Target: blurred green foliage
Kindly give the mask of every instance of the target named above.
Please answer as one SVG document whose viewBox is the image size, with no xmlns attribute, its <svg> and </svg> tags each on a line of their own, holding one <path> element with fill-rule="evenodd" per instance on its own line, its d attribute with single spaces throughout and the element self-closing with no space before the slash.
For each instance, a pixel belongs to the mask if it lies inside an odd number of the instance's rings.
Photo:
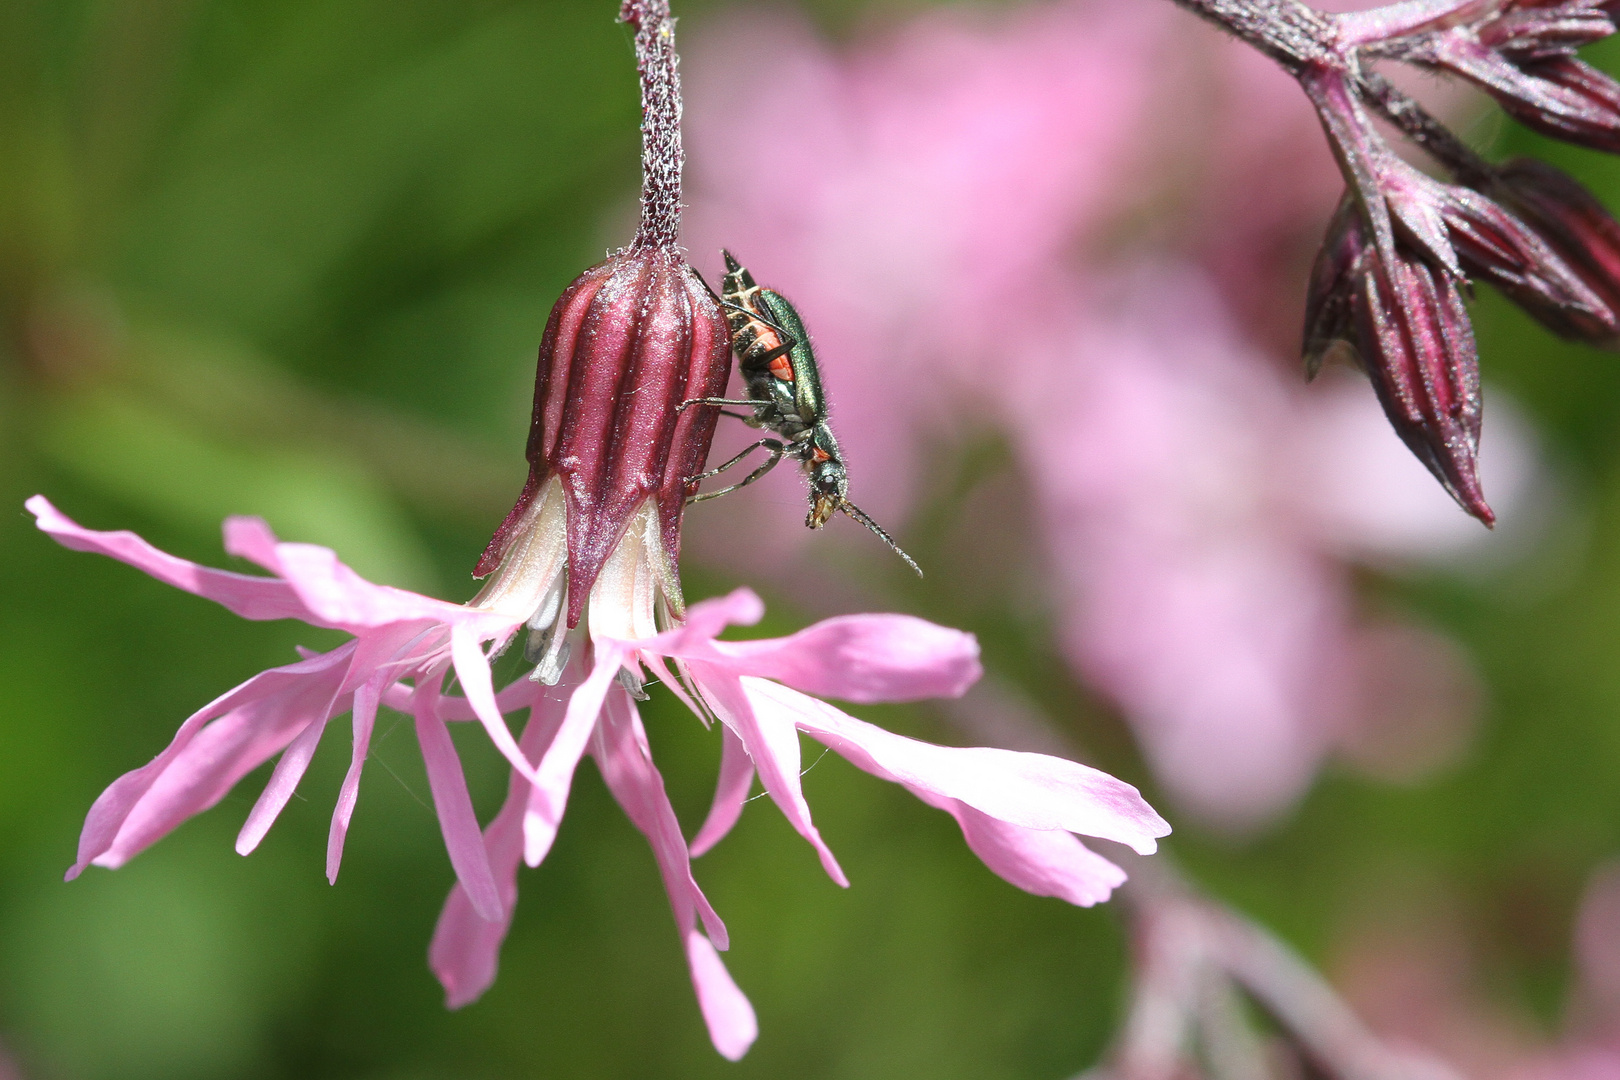
<svg viewBox="0 0 1620 1080">
<path fill-rule="evenodd" d="M 84 812 L 104 785 L 160 749 L 181 717 L 248 675 L 334 640 L 301 626 L 245 623 L 117 564 L 60 550 L 31 528 L 20 502 L 40 490 L 91 527 L 133 527 L 164 548 L 218 566 L 220 517 L 258 512 L 289 538 L 330 544 L 368 575 L 459 600 L 470 592 L 467 570 L 520 484 L 534 349 L 551 301 L 574 274 L 621 239 L 636 175 L 636 91 L 627 35 L 603 0 L 6 0 L 0 21 L 0 502 L 14 507 L 0 544 L 0 1037 L 35 1080 L 591 1077 L 1059 1078 L 1093 1062 L 1114 1024 L 1124 971 L 1117 914 L 1029 898 L 983 870 L 945 816 L 827 756 L 805 779 L 820 824 L 855 883 L 839 891 L 777 813 L 761 803 L 697 870 L 736 942 L 728 963 L 759 1009 L 763 1037 L 741 1065 L 725 1065 L 708 1046 L 651 856 L 587 767 L 551 858 L 521 879 L 522 897 L 497 986 L 477 1005 L 449 1014 L 423 957 L 450 875 L 411 734 L 383 718 L 339 884 L 322 879 L 324 831 L 348 748 L 332 736 L 279 825 L 252 859 L 235 858 L 230 843 L 262 776 L 122 870 L 62 884 Z M 1471 647 L 1491 690 L 1486 726 L 1467 759 L 1436 780 L 1402 789 L 1332 772 L 1288 825 L 1245 847 L 1182 828 L 1173 847 L 1204 881 L 1321 960 L 1356 913 L 1392 903 L 1391 881 L 1442 882 L 1499 995 L 1553 1022 L 1566 984 L 1568 919 L 1588 871 L 1620 846 L 1620 369 L 1610 357 L 1554 342 L 1492 296 L 1476 304 L 1488 381 L 1511 392 L 1536 420 L 1576 502 L 1556 569 L 1525 565 L 1489 579 L 1368 578 L 1366 603 L 1416 611 Z M 1122 727 L 1067 676 L 1041 620 L 948 571 L 903 596 L 904 607 L 980 632 L 991 667 L 1065 721 L 1096 762 L 1145 783 Z M 677 808 L 689 824 L 705 810 L 719 744 L 682 710 L 655 699 L 646 719 Z M 1620 164 L 1510 132 L 1505 149 L 1551 157 L 1620 205 Z M 940 491 L 941 506 L 1009 476 L 1004 454 L 968 451 Z M 506 781 L 492 750 L 471 736 L 461 746 L 481 811 L 492 812 Z M 894 708 L 867 712 L 899 729 L 948 739 L 938 715 Z M 913 530 L 948 563 L 949 513 L 941 509 Z M 858 5 L 837 0 L 821 13 L 830 27 L 847 28 Z M 700 597 L 732 583 L 699 569 L 688 590 Z M 718 15 L 714 4 L 693 4 L 689 27 Z M 799 623 L 778 601 L 768 630 Z"/>
</svg>

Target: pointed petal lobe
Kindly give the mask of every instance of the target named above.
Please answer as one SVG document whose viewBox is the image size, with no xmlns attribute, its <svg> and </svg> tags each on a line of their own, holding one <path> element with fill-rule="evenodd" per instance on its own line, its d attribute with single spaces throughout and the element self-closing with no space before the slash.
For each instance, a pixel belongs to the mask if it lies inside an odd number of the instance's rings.
<svg viewBox="0 0 1620 1080">
<path fill-rule="evenodd" d="M 743 678 L 743 688 L 756 713 L 791 722 L 863 770 L 923 790 L 960 801 L 996 819 L 1028 829 L 1062 830 L 1114 840 L 1147 855 L 1156 850 L 1156 838 L 1169 834 L 1169 826 L 1130 785 L 1082 764 L 1047 755 L 990 748 L 943 747 L 905 738 L 849 716 L 817 700 L 764 680 Z"/>
<path fill-rule="evenodd" d="M 453 886 L 436 926 L 429 952 L 429 965 L 445 989 L 448 1008 L 457 1009 L 477 999 L 493 983 L 497 972 L 500 947 L 509 929 L 517 894 L 517 874 L 523 851 L 523 822 L 531 784 L 513 769 L 507 797 L 499 813 L 484 832 L 483 841 L 503 905 L 503 916 L 495 921 L 479 916 L 461 883 Z M 519 743 L 528 761 L 539 761 L 553 741 L 565 713 L 564 701 L 554 698 L 538 699 Z"/>
<path fill-rule="evenodd" d="M 741 1060 L 759 1034 L 757 1020 L 750 1003 L 731 977 L 714 947 L 698 930 L 692 929 L 686 936 L 686 947 L 690 971 L 701 1010 L 716 1050 L 729 1061 Z"/>
<path fill-rule="evenodd" d="M 637 713 L 627 693 L 620 687 L 612 688 L 594 736 L 592 752 L 608 787 L 630 820 L 643 833 L 652 848 L 671 903 L 678 929 L 684 934 L 700 918 L 711 940 L 720 950 L 729 947 L 726 929 L 692 876 L 687 846 L 658 770 L 653 763 Z"/>
<path fill-rule="evenodd" d="M 369 746 L 375 722 L 383 678 L 375 677 L 356 689 L 353 700 L 352 713 L 353 732 L 351 762 L 340 787 L 329 831 L 326 873 L 329 883 L 335 884 L 338 875 L 347 833 L 358 798 L 359 783 L 364 763 L 369 755 Z"/>
<path fill-rule="evenodd" d="M 720 719 L 740 737 L 767 792 L 796 830 L 813 846 L 825 871 L 839 886 L 848 887 L 848 879 L 812 821 L 809 808 L 802 792 L 799 769 L 801 756 L 798 734 L 790 714 L 779 708 L 758 708 L 738 677 L 717 666 L 697 661 L 689 662 L 695 683 Z M 791 694 L 796 692 L 759 680 L 750 680 Z"/>
<path fill-rule="evenodd" d="M 969 847 L 989 869 L 1013 885 L 1034 895 L 1055 897 L 1079 906 L 1091 906 L 1109 899 L 1111 892 L 1127 879 L 1122 869 L 1089 849 L 1068 831 L 1025 829 L 991 817 L 955 799 L 949 799 L 908 785 L 908 789 L 924 802 L 953 814 Z"/>
<path fill-rule="evenodd" d="M 728 725 L 721 724 L 722 754 L 715 796 L 708 815 L 691 844 L 690 851 L 693 857 L 700 856 L 712 848 L 727 835 L 738 819 L 746 802 L 755 774 L 754 766 L 741 740 Z"/>
<path fill-rule="evenodd" d="M 565 810 L 573 776 L 596 724 L 610 683 L 620 666 L 621 654 L 610 642 L 597 643 L 597 656 L 591 673 L 574 691 L 569 700 L 565 719 L 536 771 L 537 781 L 531 790 L 524 822 L 525 860 L 530 867 L 538 866 L 550 850 Z"/>
<path fill-rule="evenodd" d="M 453 868 L 475 912 L 487 922 L 505 918 L 505 907 L 500 896 L 478 826 L 459 759 L 444 722 L 435 713 L 437 683 L 443 672 L 439 669 L 423 677 L 416 691 L 415 713 L 416 729 L 438 818 Z"/>
<path fill-rule="evenodd" d="M 66 548 L 105 555 L 128 564 L 165 583 L 212 600 L 245 619 L 262 620 L 289 618 L 308 619 L 309 611 L 287 582 L 213 569 L 162 552 L 130 531 L 103 532 L 85 529 L 65 516 L 40 494 L 28 499 L 25 505 L 35 515 L 37 526 Z"/>
<path fill-rule="evenodd" d="M 329 707 L 354 644 L 348 643 L 328 653 L 259 674 L 187 718 L 169 745 L 151 762 L 119 778 L 98 798 L 88 814 L 81 836 L 77 860 L 66 876 L 73 880 L 90 864 L 117 868 L 188 818 L 214 805 L 237 780 L 286 746 L 323 708 Z"/>
</svg>

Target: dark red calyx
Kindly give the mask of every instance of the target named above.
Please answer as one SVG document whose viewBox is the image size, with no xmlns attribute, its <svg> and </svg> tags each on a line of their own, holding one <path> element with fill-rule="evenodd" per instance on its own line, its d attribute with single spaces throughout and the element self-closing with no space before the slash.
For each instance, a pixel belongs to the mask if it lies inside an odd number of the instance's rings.
<svg viewBox="0 0 1620 1080">
<path fill-rule="evenodd" d="M 723 395 L 730 371 L 729 333 L 719 304 L 698 275 L 676 252 L 665 248 L 623 250 L 582 274 L 563 294 L 551 312 L 540 349 L 527 457 L 532 468 L 524 492 L 480 559 L 474 574 L 482 576 L 497 568 L 524 514 L 546 480 L 558 477 L 566 492 L 569 578 L 568 625 L 577 624 L 594 581 L 639 506 L 656 499 L 665 554 L 672 564 L 678 555 L 684 501 L 696 486 L 689 478 L 702 471 L 719 413 L 712 408 L 678 409 L 683 400 Z"/>
</svg>

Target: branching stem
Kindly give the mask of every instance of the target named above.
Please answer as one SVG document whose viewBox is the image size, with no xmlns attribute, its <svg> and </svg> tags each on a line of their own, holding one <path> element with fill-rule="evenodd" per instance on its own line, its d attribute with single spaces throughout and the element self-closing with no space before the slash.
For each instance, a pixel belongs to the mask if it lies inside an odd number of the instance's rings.
<svg viewBox="0 0 1620 1080">
<path fill-rule="evenodd" d="M 1333 17 L 1298 0 L 1173 0 L 1177 5 L 1217 25 L 1256 49 L 1297 78 L 1314 67 L 1356 72 L 1356 88 L 1365 102 L 1470 187 L 1489 189 L 1494 175 L 1493 168 L 1412 98 L 1400 91 L 1381 75 L 1363 68 L 1354 50 L 1341 42 Z"/>
<path fill-rule="evenodd" d="M 1309 64 L 1342 67 L 1339 51 L 1334 47 L 1333 25 L 1329 16 L 1297 0 L 1173 0 L 1180 6 L 1219 26 L 1260 51 L 1295 76 Z"/>
</svg>

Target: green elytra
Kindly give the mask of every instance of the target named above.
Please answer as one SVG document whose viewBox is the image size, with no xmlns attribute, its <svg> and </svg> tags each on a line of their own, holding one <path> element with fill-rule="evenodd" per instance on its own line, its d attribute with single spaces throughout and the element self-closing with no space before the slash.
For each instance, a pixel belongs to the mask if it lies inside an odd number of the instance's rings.
<svg viewBox="0 0 1620 1080">
<path fill-rule="evenodd" d="M 762 438 L 719 466 L 691 478 L 697 481 L 721 474 L 762 448 L 768 458 L 738 483 L 691 497 L 692 502 L 712 499 L 750 485 L 770 471 L 784 456 L 800 461 L 808 477 L 810 505 L 806 523 L 812 529 L 821 527 L 836 512 L 843 512 L 872 531 L 921 577 L 917 563 L 879 526 L 848 499 L 848 477 L 839 446 L 828 422 L 826 403 L 810 338 L 796 309 L 782 294 L 759 286 L 748 271 L 727 251 L 722 251 L 728 271 L 723 280 L 721 296 L 748 399 L 700 398 L 681 402 L 679 410 L 693 405 L 750 407 L 753 415 L 725 413 L 754 427 L 773 431 L 782 438 Z"/>
</svg>

